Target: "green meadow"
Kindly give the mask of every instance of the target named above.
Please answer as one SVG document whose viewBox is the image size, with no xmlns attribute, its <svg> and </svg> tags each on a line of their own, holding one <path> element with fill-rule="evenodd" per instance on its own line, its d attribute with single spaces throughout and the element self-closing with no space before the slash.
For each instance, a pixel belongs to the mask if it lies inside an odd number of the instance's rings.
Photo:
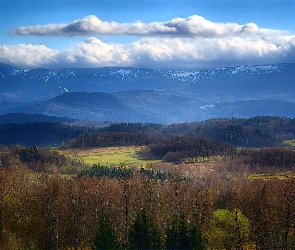
<svg viewBox="0 0 295 250">
<path fill-rule="evenodd" d="M 284 143 L 289 145 L 293 147 L 295 147 L 295 140 L 285 140 Z"/>
<path fill-rule="evenodd" d="M 156 160 L 141 159 L 139 153 L 142 147 L 131 146 L 133 147 L 110 147 L 106 148 L 76 149 L 68 149 L 62 150 L 63 154 L 82 161 L 86 164 L 91 166 L 98 163 L 102 165 L 113 166 L 122 165 L 120 164 L 128 165 L 132 165 L 140 167 L 141 166 L 145 167 L 147 163 L 156 162 Z"/>
<path fill-rule="evenodd" d="M 248 177 L 248 179 L 255 180 L 267 180 L 276 179 L 283 180 L 290 179 L 294 179 L 295 176 L 293 172 L 292 171 L 289 171 L 280 173 L 272 174 L 264 174 L 266 173 L 260 174 L 250 174 Z"/>
</svg>

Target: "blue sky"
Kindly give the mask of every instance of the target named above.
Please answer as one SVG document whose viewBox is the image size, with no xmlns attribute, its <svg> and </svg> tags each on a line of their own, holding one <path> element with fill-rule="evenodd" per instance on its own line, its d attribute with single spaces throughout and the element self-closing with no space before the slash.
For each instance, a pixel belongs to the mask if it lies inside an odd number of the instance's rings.
<svg viewBox="0 0 295 250">
<path fill-rule="evenodd" d="M 102 67 L 109 66 L 159 68 L 170 69 L 198 69 L 249 64 L 262 64 L 286 62 L 295 62 L 295 19 L 294 14 L 295 0 L 158 0 L 0 0 L 0 62 L 8 63 L 21 68 L 45 67 L 49 68 L 72 67 Z"/>
</svg>

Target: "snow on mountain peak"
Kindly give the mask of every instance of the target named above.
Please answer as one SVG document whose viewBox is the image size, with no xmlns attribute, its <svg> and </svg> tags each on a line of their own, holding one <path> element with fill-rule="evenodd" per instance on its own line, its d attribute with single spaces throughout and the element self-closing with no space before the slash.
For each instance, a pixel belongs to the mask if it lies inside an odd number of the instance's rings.
<svg viewBox="0 0 295 250">
<path fill-rule="evenodd" d="M 257 66 L 249 65 L 246 65 L 242 66 L 237 66 L 233 68 L 232 69 L 231 73 L 232 75 L 234 74 L 246 72 L 255 73 L 253 72 L 262 73 L 270 73 L 274 71 L 280 71 L 278 65 L 269 65 Z"/>
<path fill-rule="evenodd" d="M 123 75 L 127 75 L 131 73 L 131 70 L 121 69 L 116 72 Z"/>
</svg>

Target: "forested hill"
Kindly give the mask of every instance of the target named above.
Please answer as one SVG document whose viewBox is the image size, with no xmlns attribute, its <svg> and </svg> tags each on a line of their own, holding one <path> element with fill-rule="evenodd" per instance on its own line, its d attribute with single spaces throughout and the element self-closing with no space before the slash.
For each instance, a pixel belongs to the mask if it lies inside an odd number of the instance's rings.
<svg viewBox="0 0 295 250">
<path fill-rule="evenodd" d="M 251 147 L 261 147 L 282 145 L 285 140 L 291 140 L 295 138 L 295 119 L 291 119 L 279 117 L 259 116 L 247 119 L 245 118 L 239 119 L 233 118 L 213 119 L 197 122 L 172 124 L 168 125 L 163 124 L 141 123 L 115 123 L 107 126 L 103 125 L 98 126 L 76 125 L 66 123 L 52 122 L 32 122 L 21 124 L 9 123 L 0 125 L 0 145 L 18 144 L 28 146 L 36 145 L 47 146 L 54 145 L 58 146 L 68 144 L 73 147 L 97 147 L 125 145 L 146 145 L 157 139 L 180 136 L 207 138 L 228 143 L 234 146 Z"/>
<path fill-rule="evenodd" d="M 247 119 L 246 118 L 240 119 L 233 118 L 229 119 L 211 119 L 200 122 L 182 123 L 167 125 L 140 123 L 125 123 L 113 124 L 99 129 L 99 134 L 94 134 L 82 135 L 78 138 L 71 141 L 71 145 L 81 146 L 77 141 L 83 141 L 86 147 L 91 147 L 102 146 L 96 143 L 103 132 L 122 133 L 127 132 L 128 137 L 132 135 L 138 138 L 138 134 L 147 134 L 149 139 L 170 137 L 182 135 L 196 137 L 209 138 L 229 143 L 235 146 L 252 147 L 261 147 L 281 145 L 282 141 L 294 139 L 295 135 L 295 119 L 291 119 L 279 117 L 259 116 Z M 129 138 L 126 142 L 127 144 L 132 140 Z M 110 143 L 106 139 L 105 143 Z M 123 140 L 119 143 L 124 144 Z M 141 140 L 146 142 L 146 139 Z"/>
<path fill-rule="evenodd" d="M 76 137 L 82 134 L 85 134 L 97 131 L 97 129 L 89 127 L 68 125 L 60 123 L 46 122 L 30 122 L 32 123 L 18 124 L 8 124 L 0 125 L 0 145 L 10 145 L 15 144 L 25 146 L 32 146 L 36 145 L 45 147 L 52 146 L 60 146 L 65 144 L 71 139 Z"/>
<path fill-rule="evenodd" d="M 0 124 L 15 123 L 19 124 L 31 122 L 46 122 L 65 123 L 72 123 L 78 120 L 75 119 L 66 117 L 60 117 L 52 116 L 37 114 L 32 114 L 12 113 L 8 113 L 10 114 L 6 114 L 0 115 Z"/>
</svg>

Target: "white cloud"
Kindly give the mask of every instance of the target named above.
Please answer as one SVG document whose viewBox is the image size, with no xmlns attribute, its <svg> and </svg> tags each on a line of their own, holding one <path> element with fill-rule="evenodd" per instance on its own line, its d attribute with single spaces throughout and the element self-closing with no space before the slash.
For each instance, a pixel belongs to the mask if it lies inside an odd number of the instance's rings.
<svg viewBox="0 0 295 250">
<path fill-rule="evenodd" d="M 264 64 L 282 62 L 295 62 L 295 36 L 285 36 L 272 42 L 264 39 L 254 37 L 250 38 L 236 37 L 207 38 L 143 38 L 135 42 L 126 45 L 122 44 L 107 44 L 96 38 L 92 37 L 65 50 L 53 50 L 41 45 L 6 45 L 0 46 L 0 61 L 22 67 L 94 67 L 117 66 L 122 67 L 127 66 L 153 68 L 172 68 L 176 69 L 187 68 L 193 69 L 230 66 L 248 64 Z"/>
<path fill-rule="evenodd" d="M 45 65 L 52 65 L 59 62 L 55 58 L 59 52 L 54 50 L 50 49 L 43 45 L 21 44 L 18 45 L 4 45 L 0 46 L 0 61 L 11 64 L 26 67 L 33 67 Z"/>
<path fill-rule="evenodd" d="M 78 44 L 74 47 L 60 52 L 56 57 L 60 63 L 67 64 L 67 65 L 71 64 L 75 66 L 78 65 L 101 66 L 108 66 L 129 65 L 130 59 L 128 54 L 123 45 L 117 44 L 107 44 L 103 42 L 96 38 L 87 38 L 86 41 Z"/>
<path fill-rule="evenodd" d="M 251 22 L 244 25 L 242 25 L 235 23 L 219 23 L 210 21 L 201 16 L 193 15 L 186 18 L 175 18 L 167 22 L 154 22 L 147 24 L 138 21 L 131 23 L 106 22 L 101 20 L 94 15 L 89 15 L 82 19 L 79 19 L 67 24 L 54 24 L 31 26 L 22 26 L 9 32 L 12 34 L 25 35 L 50 36 L 78 36 L 101 35 L 118 35 L 153 36 L 186 37 L 202 37 L 206 38 L 213 37 L 219 37 L 237 35 L 242 35 L 277 36 L 289 33 L 286 31 L 259 28 L 256 24 Z"/>
<path fill-rule="evenodd" d="M 295 36 L 287 31 L 261 28 L 252 22 L 242 25 L 235 23 L 218 23 L 207 20 L 203 17 L 195 15 L 185 18 L 175 18 L 167 22 L 156 22 L 145 24 L 140 21 L 129 23 L 105 22 L 100 20 L 93 14 L 82 19 L 76 20 L 68 24 L 52 24 L 41 26 L 30 26 L 17 28 L 10 33 L 14 34 L 47 36 L 52 35 L 67 36 L 97 34 L 116 35 L 132 35 L 141 36 L 138 41 L 128 44 L 105 43 L 94 37 L 87 38 L 84 42 L 79 43 L 70 48 L 63 50 L 54 50 L 42 45 L 0 45 L 0 61 L 12 64 L 21 67 L 94 67 L 117 66 L 122 67 L 127 66 L 153 68 L 189 68 L 193 69 L 230 66 L 248 64 L 263 64 L 285 62 L 295 62 Z"/>
</svg>

